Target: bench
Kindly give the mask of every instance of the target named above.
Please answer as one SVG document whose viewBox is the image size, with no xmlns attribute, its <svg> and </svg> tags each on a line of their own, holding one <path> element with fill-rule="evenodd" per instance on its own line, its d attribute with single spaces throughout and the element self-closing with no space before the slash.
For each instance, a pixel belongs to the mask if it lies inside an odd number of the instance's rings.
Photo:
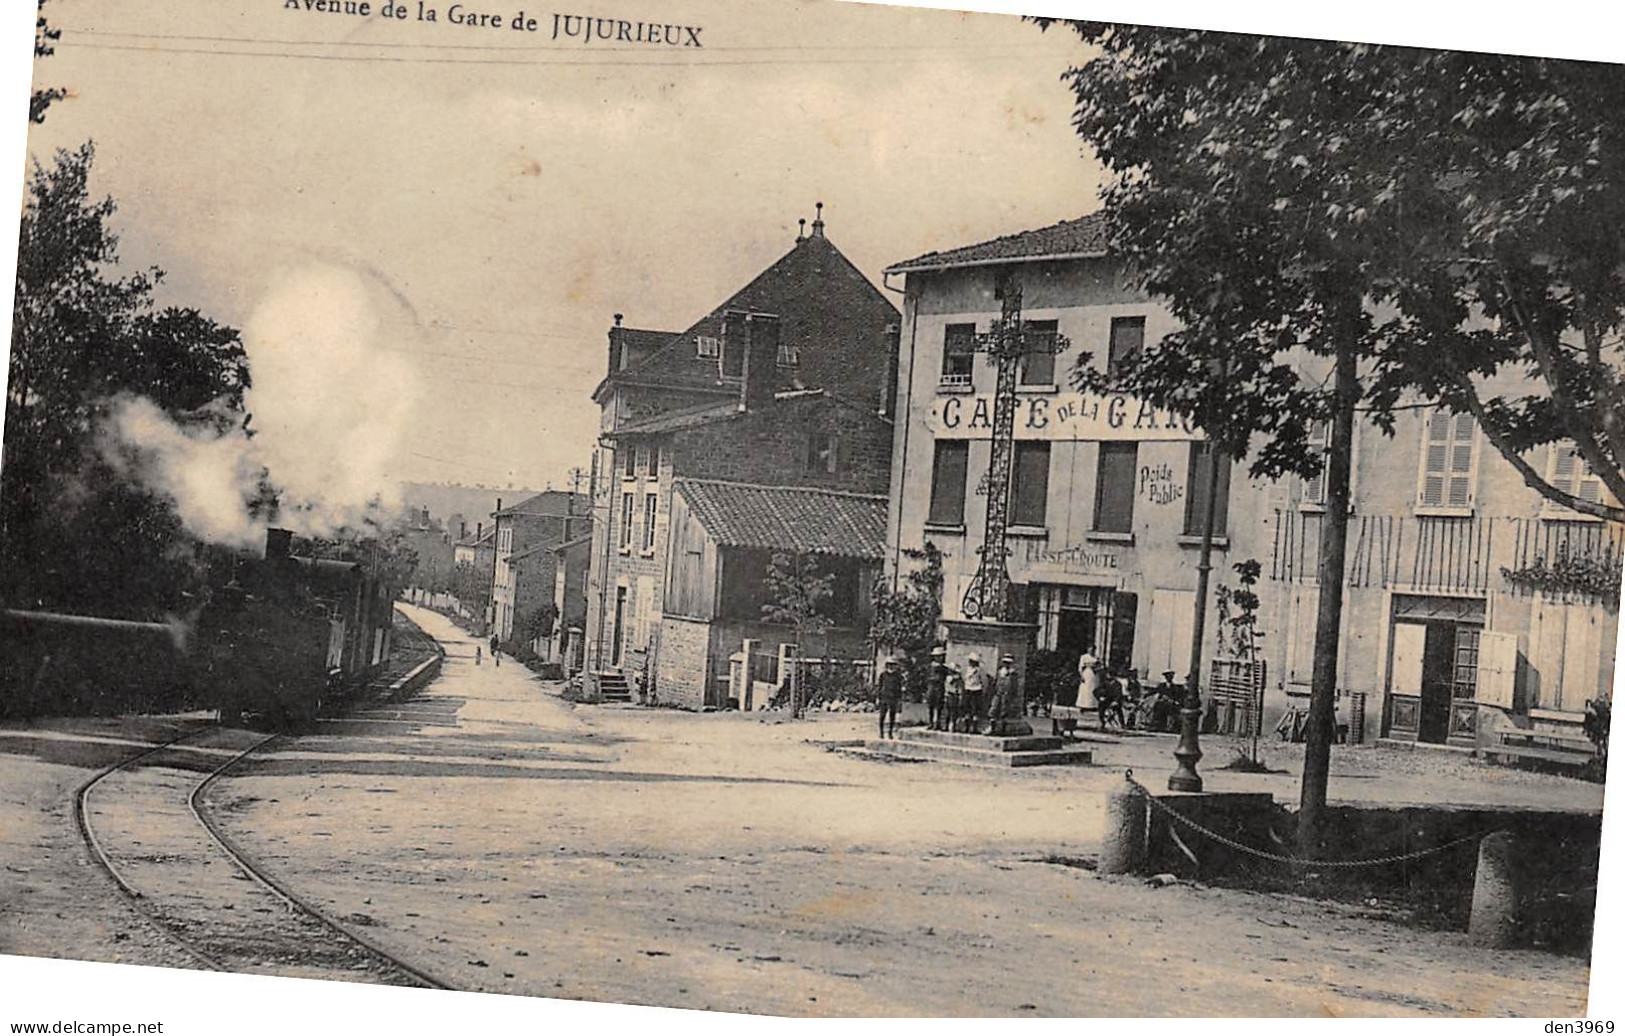
<svg viewBox="0 0 1625 1036">
<path fill-rule="evenodd" d="M 1497 744 L 1485 746 L 1481 751 L 1483 755 L 1505 759 L 1532 759 L 1564 766 L 1583 767 L 1598 756 L 1589 738 L 1563 732 L 1525 729 L 1505 729 L 1497 732 Z"/>
</svg>

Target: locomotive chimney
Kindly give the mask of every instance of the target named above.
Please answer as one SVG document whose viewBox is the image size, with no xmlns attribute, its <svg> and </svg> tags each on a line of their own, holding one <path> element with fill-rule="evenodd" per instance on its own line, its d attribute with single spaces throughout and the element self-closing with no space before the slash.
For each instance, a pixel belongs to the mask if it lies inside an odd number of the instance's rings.
<svg viewBox="0 0 1625 1036">
<path fill-rule="evenodd" d="M 269 528 L 266 533 L 265 552 L 265 560 L 276 560 L 288 557 L 291 551 L 292 531 L 278 528 Z"/>
</svg>

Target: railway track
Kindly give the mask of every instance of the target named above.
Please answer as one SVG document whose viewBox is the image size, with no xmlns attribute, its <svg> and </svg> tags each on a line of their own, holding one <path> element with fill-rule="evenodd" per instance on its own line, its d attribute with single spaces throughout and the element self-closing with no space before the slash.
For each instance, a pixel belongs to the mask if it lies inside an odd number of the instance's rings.
<svg viewBox="0 0 1625 1036">
<path fill-rule="evenodd" d="M 234 841 L 207 806 L 207 791 L 217 780 L 280 736 L 213 727 L 189 731 L 103 768 L 79 786 L 73 798 L 73 819 L 92 857 L 124 897 L 153 926 L 204 969 L 450 989 L 454 987 L 399 958 L 288 888 Z"/>
</svg>

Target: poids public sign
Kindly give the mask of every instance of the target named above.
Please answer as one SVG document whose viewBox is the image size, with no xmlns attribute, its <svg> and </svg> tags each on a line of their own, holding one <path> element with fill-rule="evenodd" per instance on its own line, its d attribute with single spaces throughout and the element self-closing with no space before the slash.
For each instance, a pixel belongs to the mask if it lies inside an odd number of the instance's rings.
<svg viewBox="0 0 1625 1036">
<path fill-rule="evenodd" d="M 1064 441 L 1191 441 L 1205 438 L 1200 430 L 1185 419 L 1124 394 L 1102 396 L 1072 392 L 1051 393 L 1023 393 L 1017 396 L 1014 432 L 1016 439 Z M 994 397 L 990 394 L 944 394 L 934 398 L 928 421 L 936 439 L 977 439 L 990 437 L 993 427 Z"/>
</svg>

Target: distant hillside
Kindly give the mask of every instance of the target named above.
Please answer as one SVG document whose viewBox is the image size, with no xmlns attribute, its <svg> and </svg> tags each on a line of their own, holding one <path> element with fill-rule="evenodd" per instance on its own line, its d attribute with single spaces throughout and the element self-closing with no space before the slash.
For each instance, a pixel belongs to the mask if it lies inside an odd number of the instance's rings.
<svg viewBox="0 0 1625 1036">
<path fill-rule="evenodd" d="M 432 517 L 444 523 L 454 514 L 463 515 L 471 530 L 477 522 L 489 524 L 491 513 L 496 510 L 498 500 L 509 505 L 534 495 L 541 490 L 520 488 L 495 489 L 448 484 L 404 482 L 400 484 L 402 503 L 409 507 L 427 507 Z"/>
</svg>

